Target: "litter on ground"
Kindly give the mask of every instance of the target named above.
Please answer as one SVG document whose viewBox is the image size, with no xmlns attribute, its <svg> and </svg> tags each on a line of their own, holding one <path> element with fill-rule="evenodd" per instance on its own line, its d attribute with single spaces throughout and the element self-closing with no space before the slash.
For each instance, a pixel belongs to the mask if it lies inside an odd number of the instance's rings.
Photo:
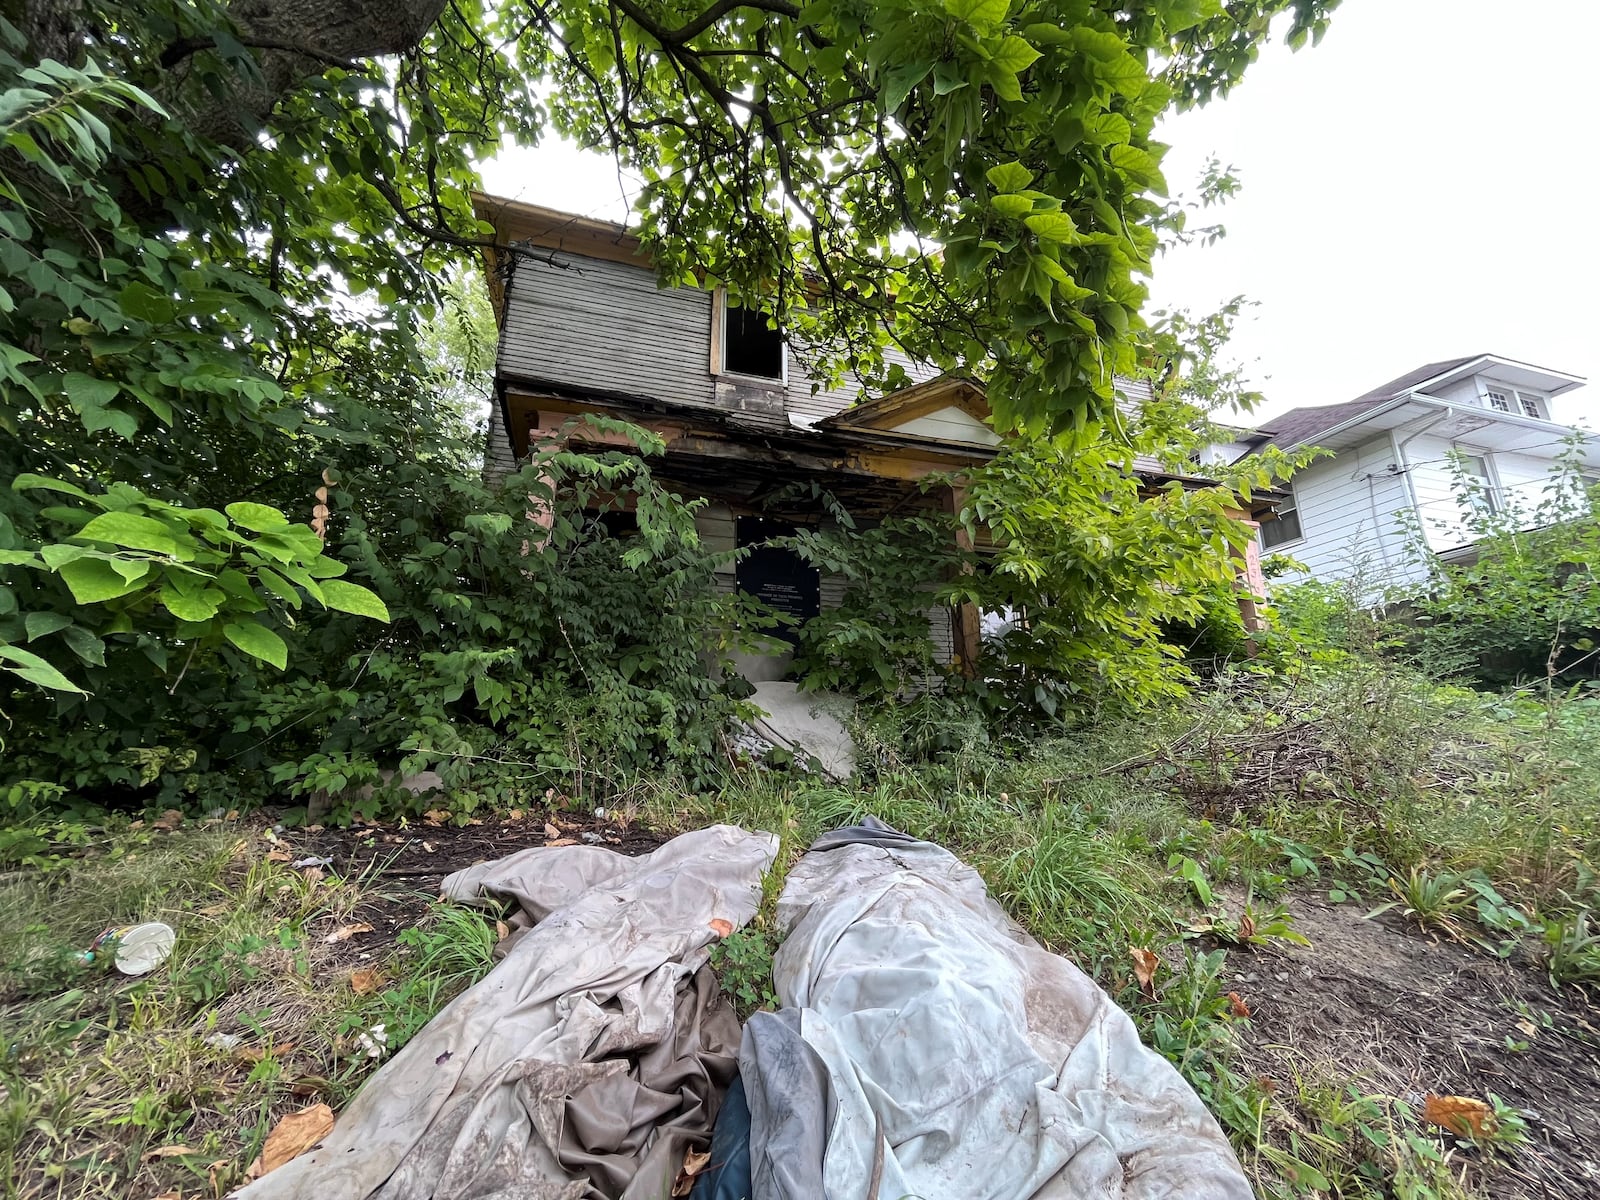
<svg viewBox="0 0 1600 1200">
<path fill-rule="evenodd" d="M 778 840 L 725 825 L 686 833 L 640 859 L 591 845 L 534 848 L 449 875 L 442 890 L 458 902 L 498 899 L 515 903 L 494 970 L 440 1013 L 380 1069 L 318 1142 L 241 1190 L 243 1200 L 501 1200 L 628 1200 L 689 1195 L 702 1200 L 865 1200 L 1119 1196 L 1249 1197 L 1251 1191 L 1221 1129 L 1171 1065 L 1141 1044 L 1130 1019 L 1082 971 L 1042 948 L 1003 913 L 974 871 L 945 850 L 871 821 L 823 836 L 790 871 L 775 914 L 781 941 L 773 971 L 779 1011 L 755 1013 L 742 1031 L 707 962 L 711 945 L 754 919 Z"/>
</svg>

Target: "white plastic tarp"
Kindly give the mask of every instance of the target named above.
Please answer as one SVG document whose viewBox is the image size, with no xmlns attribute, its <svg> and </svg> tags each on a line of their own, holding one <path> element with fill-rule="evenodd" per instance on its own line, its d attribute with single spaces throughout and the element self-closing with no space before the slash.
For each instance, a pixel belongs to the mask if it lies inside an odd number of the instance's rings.
<svg viewBox="0 0 1600 1200">
<path fill-rule="evenodd" d="M 1248 1200 L 1252 1192 L 1223 1132 L 1174 1067 L 1142 1044 L 1129 1017 L 1083 972 L 1026 936 L 991 899 L 977 873 L 943 849 L 874 824 L 825 836 L 791 871 L 778 905 L 778 926 L 786 935 L 775 960 L 775 984 L 784 1012 L 755 1014 L 746 1025 L 740 1067 L 750 1105 L 753 1200 L 992 1200 L 1185 1197 Z"/>
</svg>

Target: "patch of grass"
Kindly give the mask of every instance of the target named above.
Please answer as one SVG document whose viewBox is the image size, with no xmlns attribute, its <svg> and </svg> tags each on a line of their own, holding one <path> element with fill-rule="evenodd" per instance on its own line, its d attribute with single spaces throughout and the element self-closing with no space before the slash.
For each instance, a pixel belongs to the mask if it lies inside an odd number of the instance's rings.
<svg viewBox="0 0 1600 1200">
<path fill-rule="evenodd" d="M 268 1132 L 285 1113 L 322 1099 L 337 1108 L 377 1065 L 355 1041 L 354 1031 L 387 1021 L 392 1051 L 452 995 L 488 970 L 495 933 L 493 918 L 476 911 L 414 901 L 418 925 L 368 961 L 386 984 L 372 996 L 355 994 L 350 969 L 362 963 L 348 943 L 329 944 L 327 935 L 352 921 L 361 905 L 398 899 L 374 894 L 369 881 L 321 877 L 266 858 L 272 846 L 253 831 L 231 828 L 166 834 L 122 856 L 14 880 L 0 892 L 1 983 L 10 1001 L 0 1013 L 0 1172 L 18 1196 L 119 1197 L 167 1193 L 220 1195 L 237 1183 Z M 171 957 L 144 979 L 125 979 L 103 963 L 85 966 L 74 955 L 106 926 L 154 918 L 171 923 L 178 935 Z"/>
<path fill-rule="evenodd" d="M 736 931 L 712 947 L 710 960 L 725 993 L 729 996 L 742 1023 L 756 1010 L 776 1009 L 778 1005 L 773 982 L 773 959 L 776 949 L 775 941 L 765 929 L 753 925 Z"/>
</svg>

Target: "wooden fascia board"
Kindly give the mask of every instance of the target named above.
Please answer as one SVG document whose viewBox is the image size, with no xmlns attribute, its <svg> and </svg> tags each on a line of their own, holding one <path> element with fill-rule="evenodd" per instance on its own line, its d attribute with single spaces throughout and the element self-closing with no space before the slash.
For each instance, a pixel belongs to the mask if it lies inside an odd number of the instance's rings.
<svg viewBox="0 0 1600 1200">
<path fill-rule="evenodd" d="M 653 269 L 653 260 L 643 249 L 637 237 L 620 224 L 592 219 L 539 206 L 474 192 L 473 202 L 476 215 L 494 225 L 496 239 L 502 246 L 521 243 L 540 248 Z M 497 254 L 491 262 L 498 267 Z"/>
<path fill-rule="evenodd" d="M 980 385 L 963 378 L 947 378 L 929 381 L 846 409 L 819 422 L 820 427 L 836 429 L 864 429 L 888 430 L 891 426 L 909 421 L 947 407 L 957 407 L 980 421 L 986 420 L 990 413 Z"/>
</svg>

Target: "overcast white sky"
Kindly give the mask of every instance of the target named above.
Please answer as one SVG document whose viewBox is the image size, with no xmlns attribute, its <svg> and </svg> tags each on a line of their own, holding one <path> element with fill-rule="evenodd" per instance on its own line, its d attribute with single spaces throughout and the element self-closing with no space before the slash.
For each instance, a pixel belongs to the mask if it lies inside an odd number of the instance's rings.
<svg viewBox="0 0 1600 1200">
<path fill-rule="evenodd" d="M 1191 190 L 1210 154 L 1237 168 L 1244 191 L 1216 215 L 1229 235 L 1214 246 L 1181 248 L 1156 263 L 1153 302 L 1204 310 L 1242 293 L 1257 305 L 1236 336 L 1235 349 L 1268 399 L 1255 420 L 1301 405 L 1339 402 L 1428 361 L 1487 351 L 1585 376 L 1596 383 L 1556 401 L 1556 419 L 1600 426 L 1600 64 L 1600 0 L 1344 0 L 1322 45 L 1293 54 L 1274 45 L 1231 98 L 1169 120 L 1159 136 L 1171 145 L 1165 172 L 1174 192 Z M 485 164 L 485 184 L 490 192 L 614 220 L 626 214 L 612 163 L 569 147 L 550 145 Z"/>
</svg>

